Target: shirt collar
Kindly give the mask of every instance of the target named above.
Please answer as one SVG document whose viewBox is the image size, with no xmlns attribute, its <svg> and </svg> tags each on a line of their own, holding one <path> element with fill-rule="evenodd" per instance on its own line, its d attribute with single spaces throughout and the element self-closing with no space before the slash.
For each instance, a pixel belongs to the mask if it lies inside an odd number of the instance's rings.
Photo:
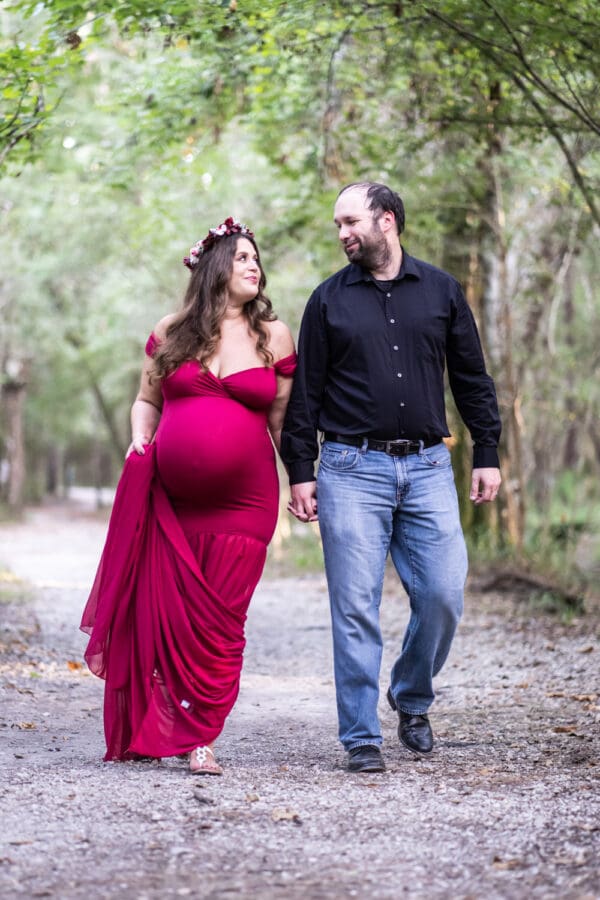
<svg viewBox="0 0 600 900">
<path fill-rule="evenodd" d="M 400 270 L 397 276 L 392 281 L 399 281 L 406 277 L 414 278 L 419 280 L 421 276 L 416 263 L 416 260 L 411 256 L 402 248 L 403 252 Z M 349 272 L 347 280 L 347 284 L 353 284 L 362 281 L 373 281 L 371 273 L 364 269 L 359 264 L 351 263 L 349 267 Z"/>
</svg>

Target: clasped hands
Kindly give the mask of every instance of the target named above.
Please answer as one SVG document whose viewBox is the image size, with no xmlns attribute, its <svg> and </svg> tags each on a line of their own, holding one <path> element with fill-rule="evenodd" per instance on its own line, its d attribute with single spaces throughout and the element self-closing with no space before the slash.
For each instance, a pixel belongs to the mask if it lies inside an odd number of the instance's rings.
<svg viewBox="0 0 600 900">
<path fill-rule="evenodd" d="M 287 506 L 288 511 L 294 515 L 299 520 L 303 522 L 312 522 L 318 520 L 317 509 L 316 480 L 292 485 L 290 489 L 291 496 Z"/>
</svg>

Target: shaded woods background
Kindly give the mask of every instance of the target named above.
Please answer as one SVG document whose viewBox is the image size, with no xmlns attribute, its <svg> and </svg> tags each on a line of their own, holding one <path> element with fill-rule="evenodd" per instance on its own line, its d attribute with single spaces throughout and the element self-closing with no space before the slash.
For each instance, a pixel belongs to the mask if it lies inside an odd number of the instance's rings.
<svg viewBox="0 0 600 900">
<path fill-rule="evenodd" d="M 462 511 L 473 554 L 493 561 L 500 573 L 574 605 L 597 598 L 599 591 L 600 358 L 599 209 L 596 202 L 600 168 L 600 34 L 593 0 L 565 0 L 560 9 L 546 0 L 445 0 L 441 2 L 241 2 L 150 2 L 95 3 L 93 15 L 71 0 L 37 3 L 14 1 L 0 10 L 0 260 L 1 495 L 3 507 L 11 515 L 50 492 L 62 496 L 72 484 L 114 484 L 128 439 L 128 410 L 136 387 L 145 338 L 155 320 L 178 305 L 186 275 L 180 259 L 199 236 L 229 213 L 244 219 L 258 234 L 275 309 L 295 329 L 312 286 L 344 263 L 331 220 L 332 202 L 341 184 L 363 178 L 387 181 L 403 195 L 407 209 L 406 248 L 453 272 L 465 285 L 499 391 L 504 423 L 502 500 L 494 510 L 475 510 L 466 502 Z M 453 413 L 454 464 L 466 498 L 470 466 L 470 441 Z"/>
</svg>

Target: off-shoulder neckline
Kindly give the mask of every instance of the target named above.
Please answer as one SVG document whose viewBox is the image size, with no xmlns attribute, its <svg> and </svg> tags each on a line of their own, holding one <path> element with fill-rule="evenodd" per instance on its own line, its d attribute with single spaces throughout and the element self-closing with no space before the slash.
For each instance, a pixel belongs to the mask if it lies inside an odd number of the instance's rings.
<svg viewBox="0 0 600 900">
<path fill-rule="evenodd" d="M 208 368 L 205 373 L 211 376 L 218 381 L 224 381 L 238 375 L 257 370 L 270 369 L 276 369 L 280 364 L 295 360 L 296 355 L 295 351 L 293 353 L 274 362 L 273 366 L 255 366 L 236 371 L 224 376 L 217 376 Z"/>
<path fill-rule="evenodd" d="M 238 375 L 253 371 L 267 369 L 276 369 L 283 364 L 294 362 L 298 356 L 295 351 L 288 355 L 274 362 L 272 366 L 255 366 L 235 371 L 224 376 L 219 376 L 215 374 L 209 369 L 203 371 L 203 373 L 208 375 L 217 381 L 222 382 Z M 152 332 L 148 341 L 153 340 L 157 346 L 161 341 L 154 332 Z M 200 365 L 199 360 L 189 359 L 187 363 Z"/>
</svg>

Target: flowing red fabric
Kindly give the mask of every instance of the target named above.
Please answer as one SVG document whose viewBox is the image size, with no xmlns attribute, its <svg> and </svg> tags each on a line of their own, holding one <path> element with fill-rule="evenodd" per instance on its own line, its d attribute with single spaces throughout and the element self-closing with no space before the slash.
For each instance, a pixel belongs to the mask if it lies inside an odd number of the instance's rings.
<svg viewBox="0 0 600 900">
<path fill-rule="evenodd" d="M 198 370 L 185 369 L 186 386 L 184 391 L 179 369 L 164 381 L 165 405 L 155 443 L 145 447 L 145 455 L 131 454 L 126 461 L 116 494 L 104 550 L 80 627 L 91 636 L 84 656 L 92 672 L 105 680 L 104 723 L 107 748 L 105 760 L 178 755 L 216 740 L 237 697 L 245 643 L 244 628 L 248 605 L 261 574 L 277 514 L 276 472 L 272 445 L 266 453 L 266 412 L 275 392 L 275 373 L 292 375 L 296 357 L 288 357 L 273 369 L 246 370 L 222 380 Z M 221 448 L 217 436 L 199 472 L 192 468 L 177 495 L 182 463 L 168 443 L 172 436 L 185 434 L 187 456 L 195 460 L 207 444 L 206 429 L 208 413 L 213 432 L 224 417 L 226 440 Z M 247 483 L 237 478 L 238 461 L 231 456 L 229 475 L 222 464 L 235 430 L 243 429 L 250 473 Z M 196 454 L 190 451 L 190 427 L 194 420 L 204 421 L 204 434 Z M 257 429 L 247 413 L 262 420 L 262 428 Z M 215 494 L 216 467 L 222 483 Z M 196 401 L 192 420 L 189 397 Z M 213 405 L 221 399 L 217 420 Z M 262 373 L 269 373 L 269 392 Z M 167 490 L 165 482 L 173 482 L 174 490 Z M 256 390 L 250 390 L 249 374 Z M 164 464 L 159 463 L 162 448 Z"/>
</svg>

